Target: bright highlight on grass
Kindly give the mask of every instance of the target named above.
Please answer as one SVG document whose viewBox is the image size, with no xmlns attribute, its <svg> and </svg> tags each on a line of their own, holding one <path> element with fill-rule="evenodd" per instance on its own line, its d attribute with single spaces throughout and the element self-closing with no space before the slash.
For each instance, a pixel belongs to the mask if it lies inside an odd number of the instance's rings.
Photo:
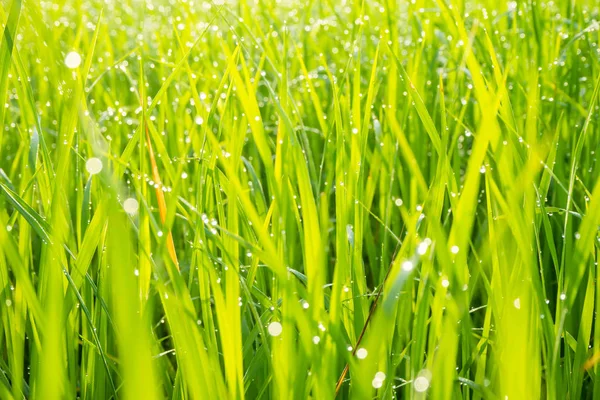
<svg viewBox="0 0 600 400">
<path fill-rule="evenodd" d="M 90 175 L 94 175 L 100 173 L 103 167 L 102 161 L 98 158 L 92 157 L 93 158 L 89 158 L 86 162 L 86 169 Z"/>
<path fill-rule="evenodd" d="M 127 198 L 123 203 L 123 208 L 125 212 L 131 215 L 135 215 L 138 211 L 139 207 L 139 205 L 138 201 L 134 198 Z"/>
<path fill-rule="evenodd" d="M 221 399 L 591 399 L 600 397 L 600 269 L 600 5 L 597 0 L 493 1 L 489 0 L 333 1 L 265 0 L 5 0 L 0 3 L 0 281 L 0 399 L 158 400 Z"/>
<path fill-rule="evenodd" d="M 271 336 L 276 337 L 281 335 L 283 329 L 281 323 L 274 321 L 276 322 L 271 322 L 268 326 L 268 331 Z"/>
<path fill-rule="evenodd" d="M 81 63 L 82 60 L 80 54 L 76 52 L 73 51 L 68 53 L 67 54 L 64 61 L 66 66 L 71 69 L 75 69 L 79 67 Z"/>
</svg>

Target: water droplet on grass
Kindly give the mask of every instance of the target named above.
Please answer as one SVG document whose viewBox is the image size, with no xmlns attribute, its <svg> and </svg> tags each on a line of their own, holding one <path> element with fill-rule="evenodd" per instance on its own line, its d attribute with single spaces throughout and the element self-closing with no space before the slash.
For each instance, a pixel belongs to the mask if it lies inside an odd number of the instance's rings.
<svg viewBox="0 0 600 400">
<path fill-rule="evenodd" d="M 420 392 L 424 392 L 428 389 L 430 384 L 428 379 L 427 378 L 423 376 L 419 376 L 414 380 L 413 385 L 415 391 Z"/>
<path fill-rule="evenodd" d="M 82 61 L 81 57 L 78 52 L 72 51 L 67 54 L 64 61 L 66 66 L 71 69 L 74 69 L 79 67 Z"/>
<path fill-rule="evenodd" d="M 275 337 L 279 336 L 282 332 L 282 326 L 280 322 L 274 321 L 275 322 L 271 322 L 268 326 L 268 331 L 271 336 Z"/>
<path fill-rule="evenodd" d="M 354 236 L 353 227 L 350 223 L 346 226 L 346 231 L 349 244 L 352 245 L 354 244 Z"/>
<path fill-rule="evenodd" d="M 90 175 L 94 175 L 100 173 L 103 167 L 102 161 L 98 158 L 94 157 L 87 159 L 86 165 L 86 169 Z"/>
<path fill-rule="evenodd" d="M 361 348 L 357 350 L 356 355 L 358 359 L 364 359 L 367 357 L 368 353 L 368 352 L 365 348 Z"/>
<path fill-rule="evenodd" d="M 520 298 L 516 298 L 513 302 L 513 304 L 516 309 L 520 309 L 521 307 Z"/>
<path fill-rule="evenodd" d="M 385 373 L 384 373 L 380 371 L 376 373 L 374 379 L 372 380 L 372 384 L 373 388 L 377 389 L 381 388 L 386 377 Z"/>
<path fill-rule="evenodd" d="M 138 211 L 139 207 L 139 205 L 138 201 L 134 198 L 127 198 L 123 203 L 123 207 L 125 211 L 126 212 L 131 215 L 135 215 Z"/>
</svg>

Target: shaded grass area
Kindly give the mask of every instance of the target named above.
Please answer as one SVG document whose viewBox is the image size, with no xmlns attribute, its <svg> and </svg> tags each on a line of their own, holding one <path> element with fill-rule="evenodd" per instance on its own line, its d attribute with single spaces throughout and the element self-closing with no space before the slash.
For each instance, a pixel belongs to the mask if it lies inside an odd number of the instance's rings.
<svg viewBox="0 0 600 400">
<path fill-rule="evenodd" d="M 599 5 L 593 1 L 545 1 L 433 0 L 350 2 L 139 0 L 4 0 L 0 5 L 0 255 L 0 399 L 43 399 L 364 398 L 561 399 L 596 398 L 599 394 L 600 326 L 596 325 L 600 236 Z"/>
</svg>

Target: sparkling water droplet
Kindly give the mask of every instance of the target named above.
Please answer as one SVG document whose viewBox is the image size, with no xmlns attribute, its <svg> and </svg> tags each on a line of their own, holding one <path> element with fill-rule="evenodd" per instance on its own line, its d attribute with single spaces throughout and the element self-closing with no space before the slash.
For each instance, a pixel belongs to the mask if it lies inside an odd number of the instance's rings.
<svg viewBox="0 0 600 400">
<path fill-rule="evenodd" d="M 268 326 L 268 331 L 271 336 L 275 337 L 279 336 L 282 332 L 282 326 L 280 322 L 274 321 L 276 322 L 271 322 Z"/>
<path fill-rule="evenodd" d="M 382 381 L 386 379 L 386 374 L 383 372 L 380 371 L 375 374 L 375 379 L 381 380 Z"/>
<path fill-rule="evenodd" d="M 423 376 L 419 376 L 414 380 L 413 385 L 415 391 L 420 392 L 424 392 L 428 389 L 430 384 L 428 379 L 427 378 Z"/>
<path fill-rule="evenodd" d="M 428 249 L 429 245 L 430 244 L 426 241 L 424 241 L 420 243 L 417 248 L 417 253 L 420 255 L 425 255 Z"/>
<path fill-rule="evenodd" d="M 82 60 L 80 54 L 74 51 L 72 51 L 67 54 L 64 61 L 66 66 L 71 69 L 74 69 L 79 67 L 81 63 Z"/>
<path fill-rule="evenodd" d="M 127 198 L 123 203 L 123 207 L 125 211 L 126 212 L 131 215 L 135 215 L 138 211 L 139 207 L 139 205 L 138 201 L 134 198 Z"/>
<path fill-rule="evenodd" d="M 356 355 L 358 359 L 364 359 L 367 357 L 368 353 L 368 352 L 365 348 L 361 348 L 357 350 Z"/>
<path fill-rule="evenodd" d="M 90 175 L 94 175 L 100 173 L 103 167 L 102 161 L 98 158 L 94 157 L 87 159 L 86 165 L 86 169 Z"/>
<path fill-rule="evenodd" d="M 348 242 L 352 245 L 354 244 L 354 234 L 353 227 L 350 223 L 346 226 L 346 230 Z"/>
<path fill-rule="evenodd" d="M 521 307 L 520 298 L 516 298 L 513 302 L 513 304 L 516 309 L 520 309 Z"/>
</svg>

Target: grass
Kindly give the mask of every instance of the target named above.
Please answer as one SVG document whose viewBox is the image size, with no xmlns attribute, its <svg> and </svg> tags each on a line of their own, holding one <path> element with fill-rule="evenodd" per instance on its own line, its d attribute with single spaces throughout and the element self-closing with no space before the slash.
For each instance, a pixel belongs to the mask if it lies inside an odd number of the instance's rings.
<svg viewBox="0 0 600 400">
<path fill-rule="evenodd" d="M 600 397 L 600 285 L 598 263 L 600 255 L 600 32 L 600 8 L 595 0 L 497 2 L 489 0 L 331 1 L 53 0 L 3 0 L 0 4 L 0 298 L 0 399 L 247 399 L 346 398 L 575 399 Z"/>
</svg>

